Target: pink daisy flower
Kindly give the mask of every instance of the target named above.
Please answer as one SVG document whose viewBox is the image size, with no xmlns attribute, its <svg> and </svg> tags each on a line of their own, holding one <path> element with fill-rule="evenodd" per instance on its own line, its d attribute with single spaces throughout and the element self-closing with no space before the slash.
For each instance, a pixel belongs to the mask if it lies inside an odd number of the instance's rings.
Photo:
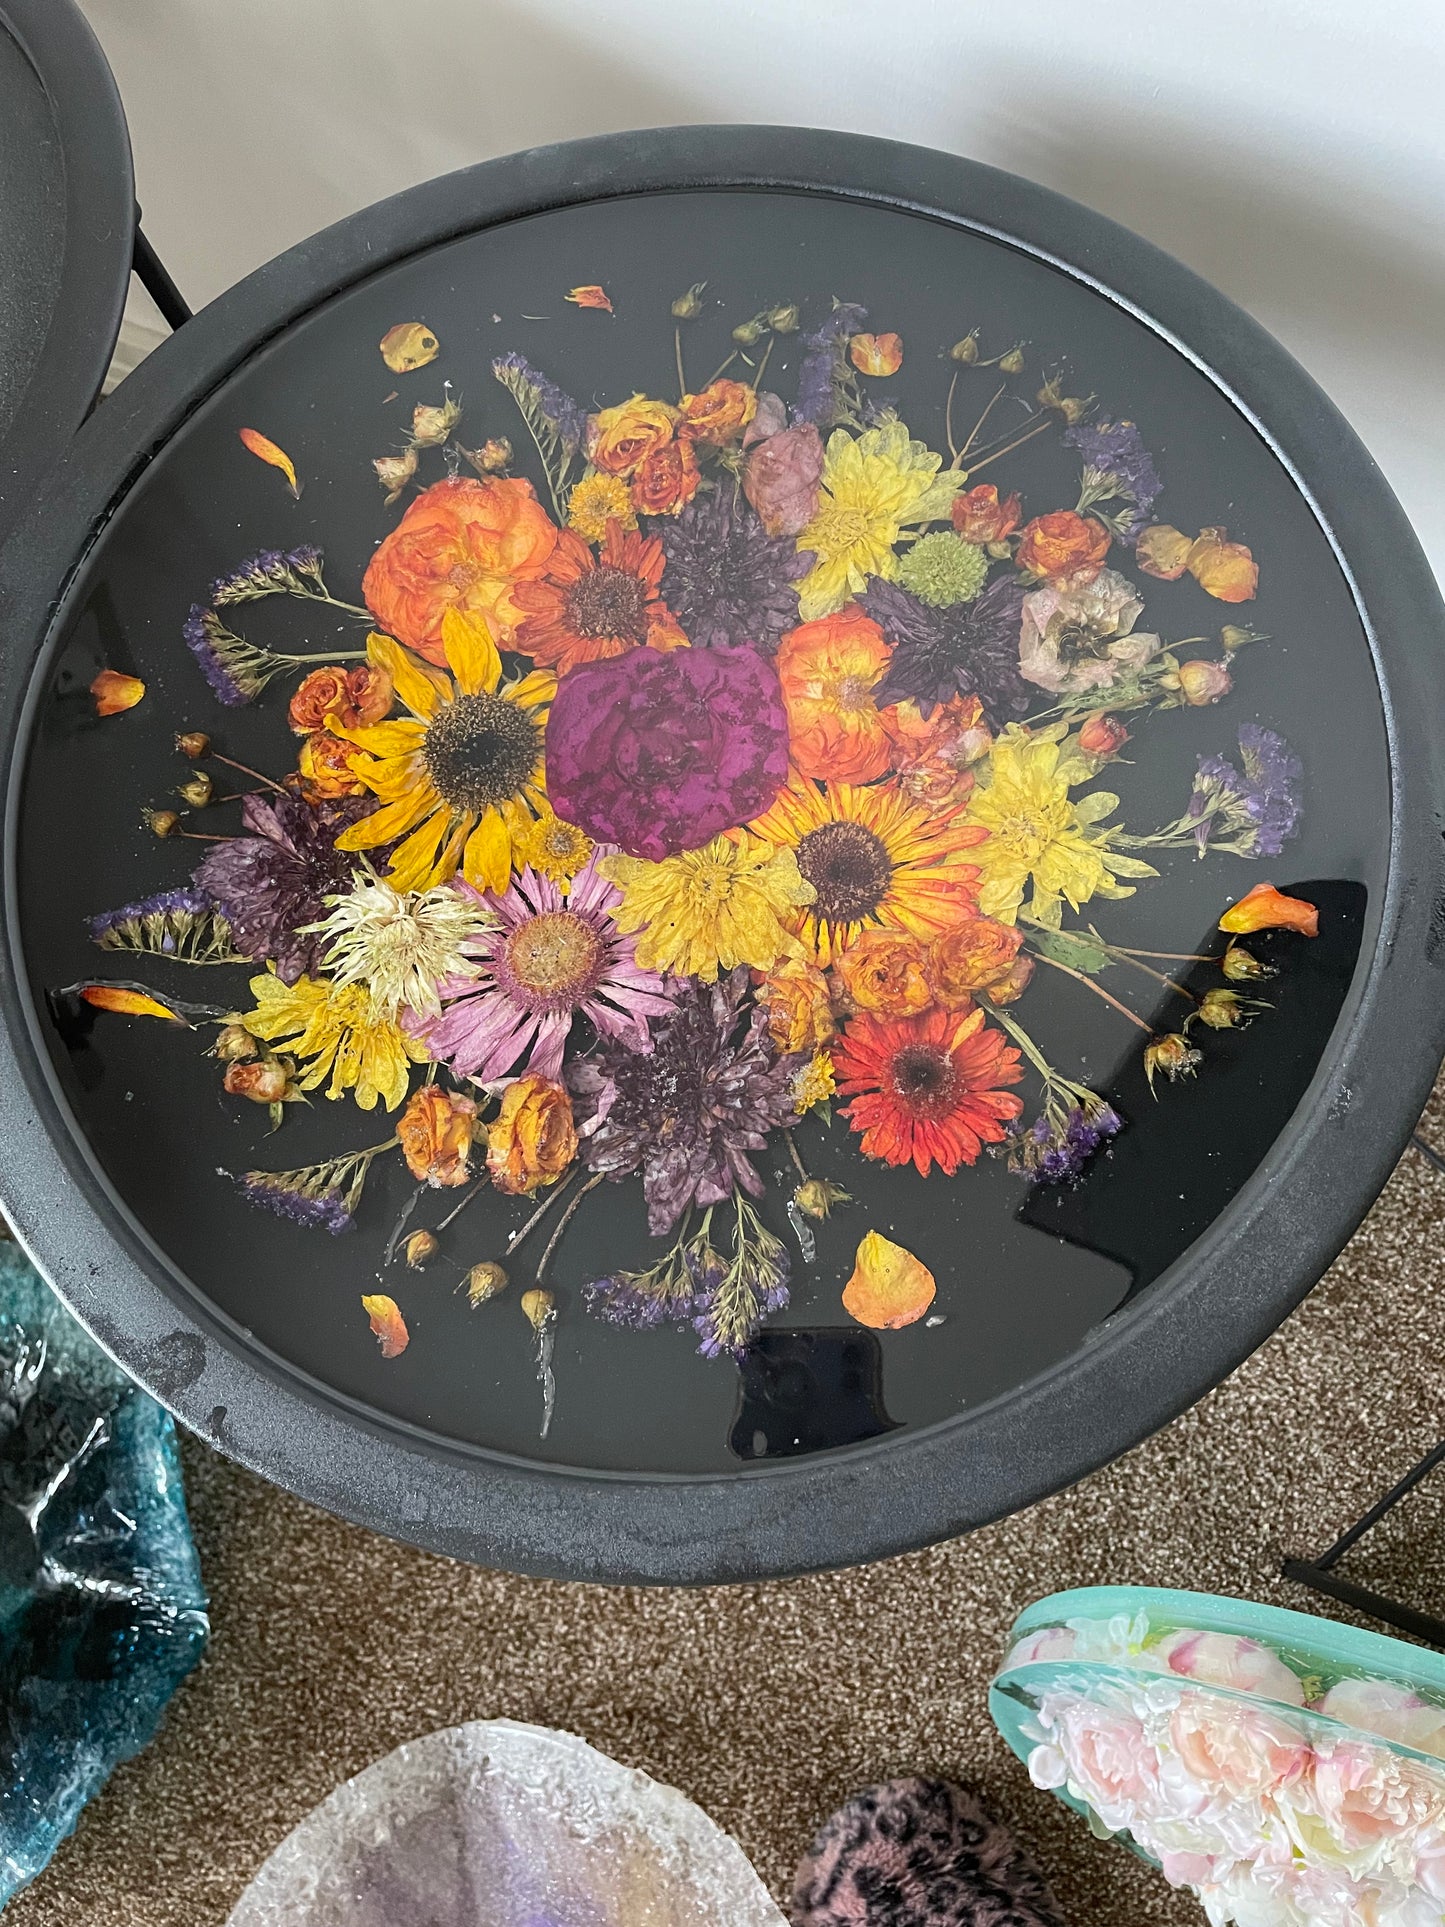
<svg viewBox="0 0 1445 1927">
<path fill-rule="evenodd" d="M 636 938 L 618 931 L 611 914 L 622 893 L 597 873 L 597 862 L 609 851 L 600 847 L 573 879 L 566 894 L 556 881 L 525 867 L 503 893 L 480 892 L 460 880 L 456 887 L 472 896 L 497 919 L 494 927 L 464 941 L 463 952 L 480 967 L 477 977 L 447 979 L 440 986 L 442 1016 L 411 1025 L 436 1058 L 461 1075 L 485 1084 L 503 1077 L 527 1057 L 527 1069 L 554 1080 L 560 1072 L 566 1040 L 577 1016 L 585 1016 L 600 1034 L 644 1050 L 648 1043 L 647 1018 L 672 1016 L 675 1008 L 661 977 L 636 965 Z"/>
</svg>

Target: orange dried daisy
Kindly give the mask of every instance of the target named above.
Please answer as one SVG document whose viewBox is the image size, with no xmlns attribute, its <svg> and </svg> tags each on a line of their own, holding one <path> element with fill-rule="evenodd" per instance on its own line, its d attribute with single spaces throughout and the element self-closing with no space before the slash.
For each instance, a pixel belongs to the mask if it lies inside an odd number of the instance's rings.
<svg viewBox="0 0 1445 1927">
<path fill-rule="evenodd" d="M 562 530 L 546 569 L 539 579 L 515 585 L 514 599 L 523 616 L 511 646 L 560 676 L 583 663 L 613 658 L 637 646 L 674 647 L 686 642 L 658 591 L 666 557 L 660 540 L 623 527 L 611 518 L 598 555 L 572 530 Z"/>
<path fill-rule="evenodd" d="M 925 1178 L 934 1164 L 948 1176 L 962 1164 L 973 1165 L 985 1144 L 1000 1142 L 1022 1109 L 1022 1099 L 1003 1087 L 1019 1082 L 1024 1074 L 1019 1052 L 976 1010 L 963 1014 L 934 1010 L 909 1018 L 882 1020 L 864 1013 L 854 1018 L 833 1050 L 836 1086 L 852 1128 L 860 1134 L 863 1154 L 895 1166 L 911 1163 Z"/>
</svg>

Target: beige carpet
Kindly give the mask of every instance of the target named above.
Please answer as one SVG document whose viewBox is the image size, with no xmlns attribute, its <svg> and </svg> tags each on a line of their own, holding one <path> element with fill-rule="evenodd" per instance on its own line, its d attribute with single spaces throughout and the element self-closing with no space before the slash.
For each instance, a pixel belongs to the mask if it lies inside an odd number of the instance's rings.
<svg viewBox="0 0 1445 1927">
<path fill-rule="evenodd" d="M 1302 1606 L 1309 1598 L 1275 1579 L 1282 1553 L 1319 1550 L 1445 1430 L 1440 1290 L 1445 1281 L 1445 1180 L 1410 1152 L 1379 1205 L 1324 1284 L 1243 1369 L 1179 1422 L 1083 1485 L 968 1539 L 869 1568 L 782 1584 L 676 1594 L 565 1586 L 478 1571 L 405 1550 L 321 1515 L 188 1442 L 189 1497 L 214 1608 L 214 1645 L 149 1753 L 119 1772 L 45 1875 L 10 1909 L 17 1927 L 217 1927 L 266 1853 L 332 1786 L 405 1739 L 468 1718 L 503 1716 L 572 1728 L 613 1755 L 680 1786 L 737 1836 L 780 1897 L 815 1822 L 860 1782 L 917 1769 L 974 1780 L 1038 1852 L 1075 1927 L 1154 1927 L 1203 1920 L 1197 1908 L 1122 1851 L 1102 1844 L 1026 1780 L 987 1720 L 984 1688 L 1013 1615 L 1034 1597 L 1067 1586 L 1121 1580 L 1219 1590 Z M 1355 1552 L 1352 1569 L 1418 1603 L 1445 1606 L 1445 1478 Z M 1445 1143 L 1445 1106 L 1432 1118 L 1434 1141 Z"/>
</svg>

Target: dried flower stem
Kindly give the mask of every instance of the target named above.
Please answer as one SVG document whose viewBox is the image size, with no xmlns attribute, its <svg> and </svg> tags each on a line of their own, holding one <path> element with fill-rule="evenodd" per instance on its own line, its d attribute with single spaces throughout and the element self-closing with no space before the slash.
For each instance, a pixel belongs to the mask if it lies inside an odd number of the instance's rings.
<svg viewBox="0 0 1445 1927">
<path fill-rule="evenodd" d="M 973 463 L 966 473 L 971 476 L 983 467 L 1015 450 L 1050 426 L 1049 418 L 1045 417 L 1035 421 L 1034 425 L 1017 438 L 994 450 Z"/>
<path fill-rule="evenodd" d="M 438 1233 L 448 1228 L 488 1182 L 488 1177 L 484 1174 L 472 1185 L 449 1213 L 432 1229 Z"/>
<path fill-rule="evenodd" d="M 775 344 L 775 337 L 770 336 L 767 345 L 759 362 L 754 370 L 749 386 L 756 394 Z"/>
<path fill-rule="evenodd" d="M 956 369 L 950 386 L 948 403 L 946 407 L 946 426 L 950 449 L 953 459 L 950 465 L 955 470 L 962 467 L 964 458 L 968 455 L 994 407 L 1007 390 L 1007 383 L 1001 384 L 979 417 L 962 448 L 956 448 L 953 441 L 951 425 L 951 407 L 954 389 L 960 371 Z"/>
<path fill-rule="evenodd" d="M 674 329 L 675 359 L 680 401 L 687 392 L 684 365 L 680 322 L 676 322 Z"/>
<path fill-rule="evenodd" d="M 587 1194 L 602 1182 L 605 1174 L 598 1172 L 591 1177 L 573 1195 L 554 1230 L 539 1262 L 536 1274 L 537 1284 L 541 1283 L 549 1263 L 569 1223 Z"/>
<path fill-rule="evenodd" d="M 1083 973 L 1039 952 L 1035 952 L 1040 961 L 1078 981 L 1152 1038 L 1154 1034 L 1152 1027 L 1121 1002 Z"/>
<path fill-rule="evenodd" d="M 1195 961 L 1215 964 L 1219 963 L 1219 958 L 1201 953 L 1169 953 L 1119 946 L 1111 946 L 1120 950 L 1120 954 L 1130 958 L 1151 958 L 1168 961 Z"/>
<path fill-rule="evenodd" d="M 1194 1003 L 1199 1001 L 1191 991 L 1163 973 L 1153 969 L 1139 958 L 1123 951 L 1118 951 L 1119 959 L 1146 974 L 1178 995 Z"/>
<path fill-rule="evenodd" d="M 724 361 L 718 367 L 703 385 L 705 389 L 724 375 L 727 370 L 738 357 L 740 351 L 735 348 Z"/>
<path fill-rule="evenodd" d="M 511 1235 L 504 1249 L 504 1255 L 511 1255 L 550 1211 L 574 1182 L 577 1172 L 550 1189 L 546 1197 L 520 1228 Z"/>
<path fill-rule="evenodd" d="M 810 1175 L 797 1149 L 792 1130 L 785 1130 L 783 1134 L 789 1154 L 802 1182 L 806 1183 L 810 1181 Z"/>
<path fill-rule="evenodd" d="M 260 772 L 212 749 L 209 753 L 211 758 L 249 777 L 280 794 L 289 796 L 291 792 L 287 791 L 284 786 Z M 230 798 L 216 800 L 236 800 Z"/>
</svg>

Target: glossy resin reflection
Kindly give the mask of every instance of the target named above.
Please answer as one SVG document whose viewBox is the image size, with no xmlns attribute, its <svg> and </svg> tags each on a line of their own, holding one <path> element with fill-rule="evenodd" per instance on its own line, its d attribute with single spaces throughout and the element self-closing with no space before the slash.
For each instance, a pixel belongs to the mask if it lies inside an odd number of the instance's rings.
<svg viewBox="0 0 1445 1927">
<path fill-rule="evenodd" d="M 108 1177 L 183 1280 L 279 1360 L 392 1423 L 563 1465 L 679 1472 L 736 1469 L 941 1421 L 1047 1371 L 1205 1232 L 1287 1124 L 1338 1016 L 1385 859 L 1389 804 L 1380 704 L 1362 631 L 1325 538 L 1283 469 L 1202 374 L 1102 297 L 1014 250 L 922 219 L 820 198 L 733 193 L 622 200 L 522 220 L 419 257 L 332 301 L 248 363 L 153 461 L 95 547 L 54 667 L 28 770 L 22 903 L 34 985 L 50 997 L 54 1061 Z M 92 686 L 105 669 L 145 685 L 135 706 L 100 716 Z"/>
</svg>

